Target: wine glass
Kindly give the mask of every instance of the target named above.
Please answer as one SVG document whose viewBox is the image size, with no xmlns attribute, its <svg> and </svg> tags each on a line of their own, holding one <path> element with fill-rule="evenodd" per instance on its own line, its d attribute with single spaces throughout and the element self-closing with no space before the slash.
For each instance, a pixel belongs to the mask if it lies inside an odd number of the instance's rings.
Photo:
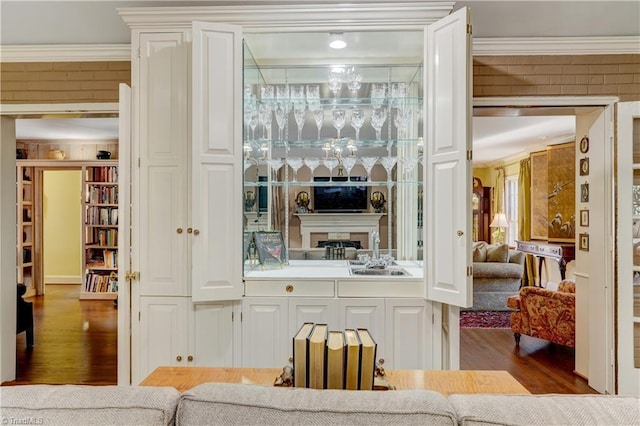
<svg viewBox="0 0 640 426">
<path fill-rule="evenodd" d="M 250 114 L 249 121 L 249 126 L 251 130 L 251 140 L 255 140 L 255 128 L 257 127 L 258 121 L 258 111 L 255 109 L 248 114 Z"/>
<path fill-rule="evenodd" d="M 360 108 L 355 108 L 351 110 L 351 125 L 355 130 L 355 140 L 358 141 L 359 139 L 359 133 L 360 129 L 363 125 L 365 120 L 364 111 Z"/>
<path fill-rule="evenodd" d="M 331 72 L 329 75 L 329 80 L 328 84 L 329 90 L 333 93 L 334 97 L 333 101 L 335 105 L 337 102 L 337 98 L 342 86 L 342 78 L 340 74 L 335 72 Z"/>
<path fill-rule="evenodd" d="M 380 162 L 383 166 L 385 169 L 387 173 L 387 180 L 391 180 L 391 172 L 394 166 L 396 165 L 397 161 L 397 157 L 388 156 L 386 157 L 382 157 L 380 158 Z"/>
<path fill-rule="evenodd" d="M 321 105 L 319 103 L 313 105 L 312 113 L 318 130 L 318 140 L 320 140 L 321 136 L 321 129 L 323 125 L 324 119 L 324 111 Z M 312 108 L 310 105 L 310 109 Z"/>
<path fill-rule="evenodd" d="M 284 160 L 281 158 L 270 158 L 266 160 L 267 164 L 271 169 L 274 174 L 274 179 L 277 180 L 277 173 L 280 168 L 284 165 Z"/>
<path fill-rule="evenodd" d="M 313 181 L 313 177 L 315 169 L 320 165 L 320 160 L 319 158 L 311 157 L 307 157 L 309 158 L 304 158 L 304 164 L 309 168 L 310 172 L 310 181 Z"/>
<path fill-rule="evenodd" d="M 341 159 L 343 168 L 347 171 L 348 180 L 350 180 L 350 174 L 357 161 L 356 157 L 344 157 Z"/>
<path fill-rule="evenodd" d="M 282 103 L 277 103 L 274 112 L 276 120 L 279 130 L 279 140 L 283 140 L 283 131 L 285 126 L 288 113 L 286 106 Z"/>
<path fill-rule="evenodd" d="M 318 84 L 308 84 L 306 87 L 306 99 L 309 106 L 313 104 L 319 104 L 320 100 L 320 88 Z"/>
<path fill-rule="evenodd" d="M 398 108 L 395 115 L 394 120 L 394 124 L 399 132 L 407 129 L 409 122 L 411 114 L 411 109 L 406 109 Z"/>
<path fill-rule="evenodd" d="M 375 109 L 381 108 L 384 102 L 386 95 L 386 85 L 382 83 L 372 83 L 370 93 L 370 99 L 372 107 Z"/>
<path fill-rule="evenodd" d="M 335 128 L 336 128 L 337 132 L 337 138 L 340 139 L 340 133 L 346 122 L 346 111 L 343 109 L 333 109 L 332 112 L 332 123 Z"/>
<path fill-rule="evenodd" d="M 272 114 L 271 108 L 268 104 L 262 103 L 259 107 L 258 114 L 259 112 L 259 119 L 263 126 L 263 135 L 264 139 L 270 138 L 271 134 Z"/>
<path fill-rule="evenodd" d="M 293 169 L 294 175 L 292 181 L 293 182 L 297 182 L 297 173 L 299 169 L 303 166 L 303 159 L 298 157 L 287 158 L 287 161 L 288 165 Z"/>
<path fill-rule="evenodd" d="M 347 74 L 347 86 L 350 91 L 351 95 L 351 103 L 355 103 L 359 102 L 358 95 L 358 91 L 361 87 L 362 78 L 363 78 L 362 74 L 355 71 L 355 69 L 351 69 Z"/>
<path fill-rule="evenodd" d="M 379 108 L 372 111 L 371 124 L 375 130 L 376 134 L 376 139 L 379 140 L 381 139 L 381 130 L 387 117 L 387 110 L 384 108 Z"/>
<path fill-rule="evenodd" d="M 274 87 L 270 85 L 264 85 L 262 86 L 261 87 L 261 99 L 262 103 L 263 103 L 270 107 L 272 106 L 275 98 L 274 97 Z"/>
<path fill-rule="evenodd" d="M 298 108 L 300 104 L 304 105 L 305 101 L 305 94 L 304 85 L 300 84 L 292 84 L 290 87 L 290 99 L 294 106 L 298 105 Z"/>
<path fill-rule="evenodd" d="M 391 83 L 390 94 L 390 101 L 392 104 L 392 106 L 400 107 L 406 99 L 407 93 L 407 84 L 403 82 Z"/>
<path fill-rule="evenodd" d="M 333 169 L 338 165 L 338 159 L 334 157 L 330 157 L 328 158 L 323 158 L 322 162 L 325 167 L 329 170 L 329 178 L 330 176 L 331 178 Z"/>
<path fill-rule="evenodd" d="M 417 165 L 419 161 L 419 157 L 408 157 L 403 159 L 405 174 L 411 173 L 413 170 Z"/>
<path fill-rule="evenodd" d="M 305 116 L 306 112 L 304 103 L 300 105 L 294 105 L 294 117 L 297 125 L 298 135 L 298 141 L 300 141 L 301 140 L 302 132 L 305 122 Z"/>
<path fill-rule="evenodd" d="M 378 160 L 378 157 L 361 157 L 360 160 L 362 164 L 367 172 L 368 181 L 371 181 L 371 172 L 374 166 Z"/>
</svg>

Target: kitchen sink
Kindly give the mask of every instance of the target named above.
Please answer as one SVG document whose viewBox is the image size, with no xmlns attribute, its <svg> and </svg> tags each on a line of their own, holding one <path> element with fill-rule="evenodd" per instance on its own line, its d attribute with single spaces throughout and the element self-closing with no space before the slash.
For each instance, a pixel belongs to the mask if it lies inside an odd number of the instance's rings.
<svg viewBox="0 0 640 426">
<path fill-rule="evenodd" d="M 402 269 L 382 269 L 354 268 L 350 268 L 351 275 L 372 276 L 408 276 L 408 273 Z"/>
<path fill-rule="evenodd" d="M 349 265 L 352 266 L 363 266 L 367 263 L 366 261 L 358 260 L 349 260 Z M 394 261 L 393 261 L 388 264 L 390 265 L 396 265 L 398 264 Z"/>
</svg>

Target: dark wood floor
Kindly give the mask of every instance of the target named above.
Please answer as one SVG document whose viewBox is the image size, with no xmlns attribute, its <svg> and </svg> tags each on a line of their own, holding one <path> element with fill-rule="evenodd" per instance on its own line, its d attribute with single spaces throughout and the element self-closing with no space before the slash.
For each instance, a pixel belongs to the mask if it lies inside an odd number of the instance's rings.
<svg viewBox="0 0 640 426">
<path fill-rule="evenodd" d="M 27 299 L 34 302 L 35 346 L 31 351 L 25 348 L 25 332 L 17 336 L 17 380 L 11 384 L 37 383 L 60 384 L 64 383 L 81 384 L 117 384 L 117 312 L 111 301 L 79 301 L 80 286 L 66 285 L 47 285 L 46 295 Z M 596 393 L 583 379 L 574 374 L 574 353 L 573 349 L 523 335 L 519 349 L 515 346 L 512 333 L 507 329 L 461 329 L 460 369 L 481 370 L 507 370 L 532 393 Z"/>
</svg>

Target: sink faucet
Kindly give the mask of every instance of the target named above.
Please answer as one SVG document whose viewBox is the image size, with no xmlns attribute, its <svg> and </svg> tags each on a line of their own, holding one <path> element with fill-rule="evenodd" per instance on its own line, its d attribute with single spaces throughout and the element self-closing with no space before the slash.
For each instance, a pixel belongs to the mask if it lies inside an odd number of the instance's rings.
<svg viewBox="0 0 640 426">
<path fill-rule="evenodd" d="M 380 258 L 379 251 L 380 240 L 379 231 L 375 230 L 371 232 L 370 240 L 372 244 L 372 256 L 373 260 L 376 260 Z"/>
</svg>

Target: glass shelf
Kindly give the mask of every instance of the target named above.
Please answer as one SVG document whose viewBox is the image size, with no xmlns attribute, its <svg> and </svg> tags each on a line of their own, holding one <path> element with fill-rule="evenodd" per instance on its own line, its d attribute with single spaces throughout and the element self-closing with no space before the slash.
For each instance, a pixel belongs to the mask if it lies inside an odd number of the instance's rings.
<svg viewBox="0 0 640 426">
<path fill-rule="evenodd" d="M 244 187 L 267 187 L 271 186 L 278 187 L 291 186 L 314 187 L 328 187 L 337 186 L 346 187 L 351 186 L 355 187 L 362 186 L 374 187 L 381 186 L 412 185 L 422 186 L 422 181 L 404 181 L 400 180 L 388 181 L 353 182 L 339 181 L 328 182 L 310 181 L 276 181 L 272 180 L 271 182 L 257 181 L 245 181 Z"/>
</svg>

